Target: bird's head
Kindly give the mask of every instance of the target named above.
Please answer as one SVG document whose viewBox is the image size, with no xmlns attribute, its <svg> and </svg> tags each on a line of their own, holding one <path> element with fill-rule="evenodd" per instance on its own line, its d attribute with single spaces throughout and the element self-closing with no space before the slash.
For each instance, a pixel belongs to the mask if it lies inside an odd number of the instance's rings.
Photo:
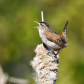
<svg viewBox="0 0 84 84">
<path fill-rule="evenodd" d="M 48 30 L 50 29 L 50 27 L 48 23 L 46 22 L 41 22 L 33 21 L 35 22 L 40 25 L 36 27 L 33 28 L 37 28 L 43 30 L 43 29 Z"/>
</svg>

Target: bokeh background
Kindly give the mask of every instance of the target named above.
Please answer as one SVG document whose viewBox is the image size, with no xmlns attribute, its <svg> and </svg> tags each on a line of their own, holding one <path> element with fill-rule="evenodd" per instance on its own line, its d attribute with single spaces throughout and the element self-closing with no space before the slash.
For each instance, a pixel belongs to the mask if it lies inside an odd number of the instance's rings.
<svg viewBox="0 0 84 84">
<path fill-rule="evenodd" d="M 30 62 L 33 58 L 35 55 L 34 49 L 35 49 L 37 45 L 42 43 L 38 33 L 38 30 L 33 28 L 34 27 L 38 25 L 32 21 L 41 21 L 41 11 L 45 12 L 44 13 L 44 20 L 50 24 L 51 28 L 59 34 L 61 34 L 62 31 L 67 20 L 69 20 L 68 29 L 67 27 L 68 44 L 67 48 L 64 49 L 59 53 L 60 57 L 59 70 L 58 75 L 58 79 L 56 84 L 84 84 L 84 0 L 0 0 L 0 64 L 2 65 L 4 72 L 8 73 L 10 76 L 22 78 L 26 79 L 30 81 L 30 84 L 35 84 L 34 77 L 34 72 L 30 64 Z"/>
</svg>

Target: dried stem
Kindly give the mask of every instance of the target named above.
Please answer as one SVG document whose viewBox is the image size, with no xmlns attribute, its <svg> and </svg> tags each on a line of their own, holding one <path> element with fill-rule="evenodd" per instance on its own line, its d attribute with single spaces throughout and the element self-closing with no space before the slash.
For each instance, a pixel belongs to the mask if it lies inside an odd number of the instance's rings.
<svg viewBox="0 0 84 84">
<path fill-rule="evenodd" d="M 36 80 L 37 84 L 55 84 L 57 80 L 58 67 L 59 63 L 59 56 L 58 55 L 56 56 L 52 53 L 49 54 L 48 50 L 45 49 L 43 45 L 44 44 L 41 44 L 37 46 L 35 50 L 36 54 L 36 55 L 33 59 L 33 61 L 31 61 L 31 64 L 36 73 Z M 43 12 L 44 11 L 41 11 L 42 23 L 44 21 Z"/>
<path fill-rule="evenodd" d="M 0 64 L 0 84 L 6 84 L 6 83 L 8 79 L 8 74 L 4 73 L 2 68 Z"/>
<path fill-rule="evenodd" d="M 28 80 L 19 78 L 14 77 L 10 77 L 8 74 L 4 73 L 2 68 L 0 64 L 0 84 L 7 84 L 5 83 L 10 82 L 16 84 L 14 83 L 21 84 L 28 84 L 30 82 Z M 11 83 L 9 83 L 9 84 L 10 84 Z"/>
<path fill-rule="evenodd" d="M 28 80 L 19 78 L 13 77 L 9 77 L 8 82 L 19 84 L 28 84 L 29 83 Z"/>
<path fill-rule="evenodd" d="M 43 11 L 41 11 L 41 14 L 42 22 L 44 22 Z"/>
<path fill-rule="evenodd" d="M 36 54 L 36 55 L 33 60 L 32 62 L 31 60 L 31 64 L 36 73 L 36 80 L 37 84 L 55 84 L 57 80 L 58 67 L 59 63 L 58 64 L 59 59 L 58 61 L 59 57 L 57 54 L 57 58 L 53 53 L 48 54 L 50 53 L 44 48 L 43 44 L 41 44 L 37 46 L 35 50 Z"/>
</svg>

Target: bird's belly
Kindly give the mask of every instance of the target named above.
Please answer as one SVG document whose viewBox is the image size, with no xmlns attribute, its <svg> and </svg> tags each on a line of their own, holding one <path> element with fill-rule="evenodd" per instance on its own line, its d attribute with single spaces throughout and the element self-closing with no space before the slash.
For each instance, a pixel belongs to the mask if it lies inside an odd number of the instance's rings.
<svg viewBox="0 0 84 84">
<path fill-rule="evenodd" d="M 55 42 L 48 41 L 46 41 L 46 44 L 51 48 L 57 48 L 59 46 L 54 43 Z"/>
<path fill-rule="evenodd" d="M 59 46 L 55 43 L 50 41 L 46 41 L 45 44 L 53 50 L 55 51 L 59 51 L 60 50 L 64 48 L 60 46 Z"/>
<path fill-rule="evenodd" d="M 42 40 L 46 45 L 52 49 L 55 49 L 59 46 L 53 42 L 49 41 L 47 38 L 43 38 Z"/>
</svg>

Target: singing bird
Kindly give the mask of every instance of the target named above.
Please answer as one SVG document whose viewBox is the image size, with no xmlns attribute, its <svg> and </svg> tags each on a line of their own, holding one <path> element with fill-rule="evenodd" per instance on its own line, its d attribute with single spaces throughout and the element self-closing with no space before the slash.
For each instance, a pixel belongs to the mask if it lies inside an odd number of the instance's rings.
<svg viewBox="0 0 84 84">
<path fill-rule="evenodd" d="M 40 26 L 36 27 L 33 28 L 37 28 L 39 32 L 39 36 L 41 37 L 43 44 L 46 49 L 50 51 L 58 51 L 56 55 L 60 52 L 59 51 L 67 46 L 67 39 L 68 41 L 67 36 L 67 26 L 69 21 L 67 19 L 67 21 L 63 30 L 62 34 L 60 35 L 53 31 L 50 27 L 50 25 L 46 22 L 41 22 L 33 21 L 39 24 L 39 25 Z"/>
</svg>

